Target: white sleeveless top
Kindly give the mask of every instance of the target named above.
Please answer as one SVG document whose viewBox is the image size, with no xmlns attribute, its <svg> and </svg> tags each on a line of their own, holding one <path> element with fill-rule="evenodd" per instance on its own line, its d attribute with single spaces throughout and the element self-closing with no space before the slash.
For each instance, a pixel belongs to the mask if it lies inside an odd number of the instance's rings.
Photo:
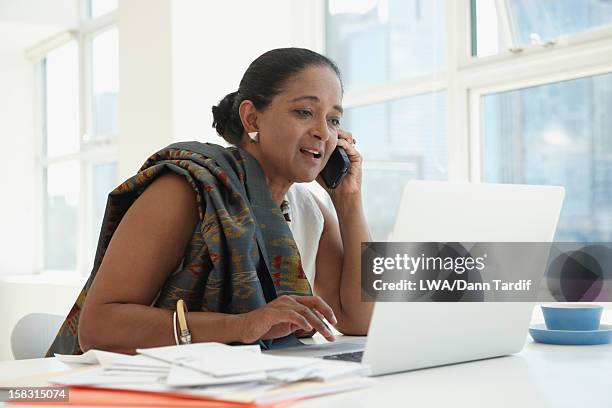
<svg viewBox="0 0 612 408">
<path fill-rule="evenodd" d="M 288 224 L 292 233 L 300 254 L 303 269 L 310 284 L 313 289 L 316 271 L 316 258 L 320 239 L 323 231 L 324 223 L 323 215 L 312 193 L 305 186 L 295 183 L 289 188 L 285 198 L 289 203 L 291 220 Z"/>
</svg>

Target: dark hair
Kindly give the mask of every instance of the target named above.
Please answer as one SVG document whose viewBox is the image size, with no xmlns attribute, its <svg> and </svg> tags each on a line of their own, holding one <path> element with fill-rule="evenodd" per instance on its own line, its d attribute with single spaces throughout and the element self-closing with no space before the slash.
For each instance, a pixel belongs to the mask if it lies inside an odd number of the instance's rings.
<svg viewBox="0 0 612 408">
<path fill-rule="evenodd" d="M 238 145 L 241 141 L 244 130 L 239 114 L 239 106 L 243 100 L 250 100 L 258 110 L 263 110 L 269 105 L 274 96 L 281 92 L 283 87 L 292 76 L 311 66 L 326 66 L 332 69 L 338 77 L 342 86 L 342 82 L 340 72 L 336 64 L 328 58 L 311 50 L 300 48 L 279 48 L 267 52 L 255 59 L 246 70 L 240 83 L 238 91 L 226 95 L 217 105 L 212 107 L 213 119 L 213 126 L 219 135 L 231 144 Z"/>
</svg>

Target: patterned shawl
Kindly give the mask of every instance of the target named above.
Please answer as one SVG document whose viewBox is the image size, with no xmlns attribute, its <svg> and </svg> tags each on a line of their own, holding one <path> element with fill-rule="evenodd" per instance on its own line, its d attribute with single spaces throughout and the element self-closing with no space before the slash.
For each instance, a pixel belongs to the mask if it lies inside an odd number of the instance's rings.
<svg viewBox="0 0 612 408">
<path fill-rule="evenodd" d="M 123 183 L 109 194 L 92 272 L 56 337 L 47 354 L 82 354 L 78 340 L 79 318 L 85 299 L 111 239 L 124 214 L 151 182 L 165 172 L 170 171 L 183 175 L 196 192 L 200 221 L 186 249 L 181 265 L 165 282 L 153 306 L 173 310 L 178 299 L 184 299 L 190 311 L 206 311 L 228 313 L 244 313 L 260 307 L 276 297 L 285 294 L 312 295 L 311 289 L 302 268 L 299 253 L 291 232 L 278 206 L 272 199 L 262 170 L 255 158 L 239 147 L 224 148 L 218 145 L 187 142 L 173 144 L 156 153 L 147 160 L 136 175 Z"/>
</svg>

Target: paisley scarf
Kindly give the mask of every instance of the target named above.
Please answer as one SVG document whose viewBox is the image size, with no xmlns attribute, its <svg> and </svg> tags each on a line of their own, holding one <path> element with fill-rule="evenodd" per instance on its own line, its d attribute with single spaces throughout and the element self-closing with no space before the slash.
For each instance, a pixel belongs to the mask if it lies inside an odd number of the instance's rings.
<svg viewBox="0 0 612 408">
<path fill-rule="evenodd" d="M 238 314 L 257 309 L 278 296 L 287 294 L 312 295 L 311 288 L 303 271 L 299 253 L 291 232 L 278 205 L 273 201 L 262 170 L 256 159 L 244 150 L 236 147 L 226 148 L 209 143 L 187 142 L 172 144 L 151 156 L 135 176 L 122 183 L 109 194 L 92 271 L 90 276 L 65 320 L 47 354 L 82 354 L 77 336 L 80 314 L 88 292 L 114 233 L 128 209 L 149 185 L 163 173 L 170 171 L 183 175 L 195 191 L 200 220 L 185 251 L 183 259 L 177 270 L 168 277 L 152 306 L 173 310 L 177 300 L 183 298 L 190 311 L 205 311 Z"/>
</svg>

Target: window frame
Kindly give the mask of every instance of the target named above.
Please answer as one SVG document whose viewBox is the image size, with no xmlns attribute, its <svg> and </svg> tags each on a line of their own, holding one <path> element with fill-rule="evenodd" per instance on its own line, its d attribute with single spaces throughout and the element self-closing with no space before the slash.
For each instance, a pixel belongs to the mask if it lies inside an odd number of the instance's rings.
<svg viewBox="0 0 612 408">
<path fill-rule="evenodd" d="M 92 139 L 88 137 L 92 129 L 92 57 L 91 42 L 93 38 L 107 30 L 118 27 L 118 11 L 116 10 L 95 18 L 88 18 L 89 0 L 79 0 L 79 25 L 77 29 L 63 32 L 28 50 L 25 55 L 33 62 L 35 98 L 35 163 L 37 179 L 35 198 L 37 203 L 35 218 L 36 233 L 36 273 L 43 275 L 51 274 L 54 278 L 79 278 L 89 274 L 93 260 L 90 255 L 94 250 L 90 237 L 93 232 L 93 208 L 91 200 L 93 188 L 93 165 L 118 161 L 117 134 L 102 138 Z M 44 146 L 45 140 L 45 114 L 46 106 L 44 61 L 49 53 L 71 41 L 76 41 L 78 49 L 79 95 L 79 148 L 78 152 L 51 157 L 46 157 Z M 80 168 L 79 199 L 77 214 L 77 233 L 76 270 L 66 271 L 49 270 L 45 268 L 46 191 L 45 171 L 51 165 L 64 162 L 77 159 Z"/>
<path fill-rule="evenodd" d="M 510 49 L 501 51 L 496 55 L 481 57 L 472 56 L 472 0 L 445 0 L 447 13 L 447 70 L 400 81 L 390 82 L 344 93 L 343 106 L 349 108 L 387 102 L 420 94 L 445 90 L 447 94 L 448 181 L 481 182 L 482 169 L 481 144 L 482 123 L 481 112 L 482 97 L 488 94 L 586 77 L 612 72 L 612 25 L 558 37 L 553 44 L 539 44 L 517 47 L 514 40 L 507 38 Z M 326 33 L 328 0 L 321 0 L 317 6 L 324 16 L 321 31 Z M 324 35 L 320 44 L 312 43 L 325 53 L 326 40 Z M 496 0 L 498 7 L 507 5 L 505 0 Z M 507 21 L 501 24 L 510 27 L 511 22 Z M 513 36 L 507 31 L 504 36 Z"/>
</svg>

